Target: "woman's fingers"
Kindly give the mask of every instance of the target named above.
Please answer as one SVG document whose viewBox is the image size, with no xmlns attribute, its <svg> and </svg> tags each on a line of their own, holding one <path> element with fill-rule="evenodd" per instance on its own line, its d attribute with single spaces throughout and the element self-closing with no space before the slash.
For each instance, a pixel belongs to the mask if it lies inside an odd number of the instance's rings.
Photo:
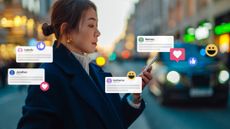
<svg viewBox="0 0 230 129">
<path fill-rule="evenodd" d="M 152 76 L 150 72 L 144 72 L 143 75 L 150 80 L 152 79 Z"/>
<path fill-rule="evenodd" d="M 149 82 L 152 78 L 151 72 L 152 68 L 151 65 L 149 68 L 140 75 L 140 77 L 142 77 L 143 86 L 144 86 L 149 83 Z"/>
<path fill-rule="evenodd" d="M 151 72 L 152 68 L 152 66 L 150 66 L 147 70 L 147 72 Z"/>
<path fill-rule="evenodd" d="M 142 79 L 142 84 L 143 88 L 146 84 L 150 83 L 149 82 L 152 78 L 151 72 L 152 68 L 152 66 L 150 66 L 147 70 L 143 72 L 139 75 Z M 144 70 L 143 68 L 142 71 Z"/>
<path fill-rule="evenodd" d="M 144 83 L 145 85 L 147 83 L 149 79 L 143 75 L 141 75 L 142 79 L 142 80 Z"/>
</svg>

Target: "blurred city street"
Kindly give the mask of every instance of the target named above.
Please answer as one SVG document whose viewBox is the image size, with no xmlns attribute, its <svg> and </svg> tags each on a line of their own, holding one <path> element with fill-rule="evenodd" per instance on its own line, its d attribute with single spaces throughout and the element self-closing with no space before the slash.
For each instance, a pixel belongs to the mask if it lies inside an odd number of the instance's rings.
<svg viewBox="0 0 230 129">
<path fill-rule="evenodd" d="M 1 113 L 0 122 L 0 128 L 3 129 L 15 129 L 18 121 L 22 114 L 22 107 L 24 104 L 24 102 L 27 92 L 28 91 L 24 90 L 19 91 L 18 88 L 20 87 L 16 86 L 14 87 L 9 87 L 5 89 L 1 89 L 0 94 L 1 98 L 0 99 L 0 115 Z"/>
<path fill-rule="evenodd" d="M 230 128 L 229 120 L 230 118 L 230 101 L 227 107 L 208 106 L 204 104 L 200 105 L 184 104 L 180 105 L 160 106 L 155 97 L 150 93 L 148 89 L 145 89 L 143 95 L 144 99 L 146 103 L 146 107 L 143 113 L 135 122 L 129 129 L 171 129 L 226 129 Z M 5 89 L 1 89 L 0 94 L 0 129 L 15 129 L 18 121 L 21 115 L 21 108 L 24 104 L 24 100 L 26 96 L 27 92 L 26 87 L 15 86 L 11 86 Z M 134 69 L 140 69 L 144 63 L 140 62 L 140 66 L 134 65 L 134 62 L 127 62 L 122 65 L 111 64 L 112 68 L 117 67 L 110 72 L 114 73 L 116 71 L 126 71 L 128 70 L 127 66 L 135 66 Z M 120 72 L 116 74 L 123 75 Z"/>
<path fill-rule="evenodd" d="M 97 52 L 89 54 L 89 57 L 106 72 L 111 72 L 114 77 L 126 77 L 129 71 L 134 71 L 138 77 L 144 67 L 150 63 L 153 57 L 158 57 L 156 62 L 151 65 L 152 69 L 151 74 L 153 78 L 143 92 L 143 98 L 146 104 L 146 108 L 141 115 L 128 129 L 230 129 L 230 40 L 230 0 L 124 0 L 92 0 L 97 5 L 98 19 L 98 28 L 101 34 L 98 39 Z M 0 0 L 0 129 L 16 129 L 18 121 L 22 115 L 22 106 L 24 105 L 27 94 L 27 86 L 22 85 L 8 85 L 9 68 L 38 68 L 41 63 L 31 62 L 28 63 L 16 62 L 16 47 L 21 46 L 35 47 L 39 42 L 51 47 L 56 39 L 54 34 L 48 36 L 44 36 L 41 29 L 44 22 L 50 24 L 50 17 L 53 3 L 58 0 Z M 155 40 L 159 36 L 168 38 L 172 40 L 172 46 L 165 51 L 160 51 L 168 45 L 166 40 L 156 43 Z M 146 47 L 142 45 L 152 38 L 152 44 Z M 141 46 L 152 51 L 144 52 L 137 48 Z M 179 52 L 179 57 L 173 52 Z"/>
</svg>

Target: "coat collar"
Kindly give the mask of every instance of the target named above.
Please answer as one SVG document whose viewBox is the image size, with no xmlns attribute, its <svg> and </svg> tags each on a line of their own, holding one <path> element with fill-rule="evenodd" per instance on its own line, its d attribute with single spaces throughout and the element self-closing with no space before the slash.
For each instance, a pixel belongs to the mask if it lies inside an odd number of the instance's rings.
<svg viewBox="0 0 230 129">
<path fill-rule="evenodd" d="M 107 128 L 115 128 L 120 129 L 124 128 L 121 121 L 114 108 L 111 108 L 111 103 L 106 99 L 101 90 L 97 86 L 95 82 L 86 72 L 83 68 L 80 63 L 74 56 L 65 46 L 61 44 L 58 47 L 56 41 L 53 46 L 54 52 L 53 56 L 54 54 L 53 63 L 54 63 L 60 67 L 64 72 L 72 76 L 71 79 L 71 88 L 87 102 L 99 115 L 102 119 L 104 123 Z M 97 72 L 97 69 L 93 69 L 91 70 L 96 70 Z M 100 77 L 102 73 L 99 73 Z"/>
<path fill-rule="evenodd" d="M 82 72 L 75 67 L 80 65 L 82 67 L 79 62 L 75 59 L 74 55 L 63 45 L 60 43 L 59 45 L 57 41 L 55 41 L 53 47 L 53 62 L 59 66 L 59 67 L 63 69 L 65 73 L 72 75 L 78 74 Z"/>
</svg>

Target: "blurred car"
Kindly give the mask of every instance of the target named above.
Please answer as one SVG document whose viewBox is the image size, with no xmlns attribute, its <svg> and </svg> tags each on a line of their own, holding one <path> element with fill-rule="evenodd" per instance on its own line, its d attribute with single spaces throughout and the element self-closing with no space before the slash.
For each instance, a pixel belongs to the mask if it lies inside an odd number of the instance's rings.
<svg viewBox="0 0 230 129">
<path fill-rule="evenodd" d="M 229 83 L 229 71 L 225 65 L 217 58 L 211 57 L 205 56 L 207 55 L 202 56 L 200 51 L 203 47 L 203 53 L 205 46 L 199 46 L 194 44 L 182 43 L 175 43 L 174 48 L 185 48 L 185 60 L 177 62 L 170 60 L 170 52 L 164 52 L 158 53 L 159 55 L 158 61 L 153 65 L 153 71 L 152 69 L 153 78 L 150 83 L 150 91 L 157 97 L 158 101 L 162 104 L 168 104 L 174 102 L 190 102 L 194 101 L 199 102 L 209 102 L 217 105 L 221 105 L 226 106 L 228 101 Z M 188 59 L 191 57 L 195 57 L 197 60 L 197 64 L 193 66 L 189 64 Z"/>
</svg>

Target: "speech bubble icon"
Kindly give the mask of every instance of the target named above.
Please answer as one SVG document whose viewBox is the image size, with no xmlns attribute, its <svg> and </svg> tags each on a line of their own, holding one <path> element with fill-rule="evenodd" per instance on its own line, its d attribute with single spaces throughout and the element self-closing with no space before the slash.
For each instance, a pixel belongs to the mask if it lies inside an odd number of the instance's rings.
<svg viewBox="0 0 230 129">
<path fill-rule="evenodd" d="M 171 48 L 170 51 L 170 60 L 175 60 L 177 62 L 181 60 L 185 60 L 185 49 L 183 48 Z"/>
</svg>

